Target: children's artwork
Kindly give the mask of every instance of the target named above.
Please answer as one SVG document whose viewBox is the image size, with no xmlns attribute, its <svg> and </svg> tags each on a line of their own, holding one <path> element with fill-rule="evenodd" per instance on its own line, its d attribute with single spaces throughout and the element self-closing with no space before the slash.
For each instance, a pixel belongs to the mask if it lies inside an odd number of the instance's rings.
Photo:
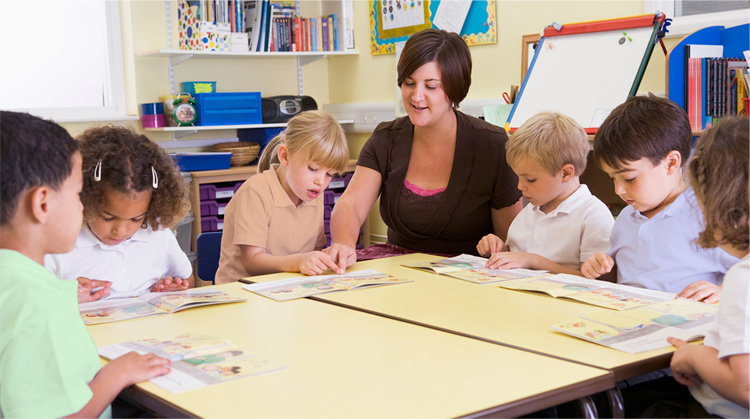
<svg viewBox="0 0 750 419">
<path fill-rule="evenodd" d="M 494 283 L 506 281 L 541 277 L 551 275 L 546 271 L 523 269 L 516 269 L 502 270 L 485 268 L 488 259 L 466 254 L 463 254 L 458 256 L 434 261 L 403 264 L 402 266 L 422 270 L 433 272 L 479 284 Z"/>
<path fill-rule="evenodd" d="M 428 28 L 440 28 L 459 33 L 468 45 L 497 43 L 496 16 L 496 9 L 495 0 L 463 0 L 459 2 L 452 0 L 369 0 L 370 18 L 370 42 L 372 55 L 389 54 L 395 53 L 395 43 L 405 41 L 413 34 Z M 442 1 L 448 2 L 443 6 Z"/>
<path fill-rule="evenodd" d="M 246 299 L 237 297 L 218 290 L 208 289 L 190 289 L 182 291 L 150 293 L 137 297 L 104 300 L 85 303 L 79 305 L 81 316 L 86 324 L 96 324 L 112 322 L 148 316 L 173 313 L 181 310 L 199 306 L 247 301 Z"/>
<path fill-rule="evenodd" d="M 507 282 L 499 285 L 504 288 L 523 291 L 540 292 L 556 298 L 565 298 L 614 310 L 624 310 L 646 306 L 659 302 L 673 300 L 676 294 L 616 284 L 610 282 L 590 279 L 573 275 L 559 274 L 542 278 L 520 280 Z"/>
<path fill-rule="evenodd" d="M 714 319 L 719 307 L 684 299 L 674 299 L 623 312 L 602 312 L 550 326 L 554 330 L 628 353 L 637 353 L 671 346 L 666 339 L 671 336 L 687 341 L 697 340 L 704 337 Z"/>
<path fill-rule="evenodd" d="M 343 275 L 331 275 L 308 277 L 294 277 L 268 282 L 242 286 L 245 290 L 279 301 L 284 301 L 308 297 L 315 295 L 339 291 L 347 291 L 379 286 L 407 283 L 414 281 L 396 278 L 374 270 L 353 271 Z"/>
<path fill-rule="evenodd" d="M 217 383 L 285 369 L 286 367 L 276 362 L 240 349 L 230 341 L 207 336 L 193 336 L 189 334 L 183 334 L 176 337 L 164 340 L 156 339 L 146 339 L 99 347 L 98 352 L 104 358 L 111 360 L 132 351 L 142 354 L 152 353 L 171 360 L 171 373 L 153 378 L 151 382 L 173 393 L 193 390 Z"/>
</svg>

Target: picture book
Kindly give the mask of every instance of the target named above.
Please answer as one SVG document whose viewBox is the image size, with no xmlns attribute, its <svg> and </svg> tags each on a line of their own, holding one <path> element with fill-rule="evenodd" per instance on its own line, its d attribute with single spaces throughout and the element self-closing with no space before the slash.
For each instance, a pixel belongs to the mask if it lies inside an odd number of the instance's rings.
<svg viewBox="0 0 750 419">
<path fill-rule="evenodd" d="M 218 290 L 208 289 L 189 289 L 181 291 L 149 293 L 136 297 L 103 300 L 80 304 L 79 307 L 82 318 L 86 324 L 98 324 L 131 319 L 141 317 L 173 313 L 181 310 L 199 306 L 247 301 L 246 299 L 237 297 Z"/>
<path fill-rule="evenodd" d="M 292 300 L 330 292 L 355 290 L 372 287 L 407 283 L 414 281 L 396 278 L 374 270 L 360 270 L 341 275 L 330 275 L 306 277 L 296 277 L 242 286 L 248 291 L 279 301 Z"/>
<path fill-rule="evenodd" d="M 150 379 L 151 382 L 173 393 L 198 389 L 214 384 L 281 370 L 287 368 L 279 363 L 241 349 L 230 341 L 207 336 L 193 336 L 189 334 L 184 334 L 168 339 L 146 339 L 98 347 L 99 355 L 110 361 L 132 351 L 142 354 L 152 353 L 171 360 L 170 373 Z"/>
<path fill-rule="evenodd" d="M 671 346 L 666 339 L 671 336 L 687 341 L 697 340 L 704 337 L 715 317 L 719 307 L 684 299 L 675 299 L 622 312 L 599 312 L 593 315 L 579 318 L 550 326 L 553 330 L 615 349 L 633 354 Z"/>
<path fill-rule="evenodd" d="M 503 288 L 523 291 L 540 292 L 556 298 L 564 298 L 616 310 L 623 310 L 646 306 L 659 302 L 675 299 L 675 294 L 617 284 L 605 281 L 589 279 L 574 275 L 558 274 L 547 277 L 506 282 L 498 285 Z"/>
<path fill-rule="evenodd" d="M 532 270 L 526 269 L 510 269 L 506 270 L 490 269 L 485 267 L 488 259 L 466 254 L 463 254 L 458 256 L 434 261 L 403 264 L 406 267 L 428 271 L 479 284 L 492 283 L 528 278 L 532 278 L 550 275 L 547 271 Z"/>
</svg>

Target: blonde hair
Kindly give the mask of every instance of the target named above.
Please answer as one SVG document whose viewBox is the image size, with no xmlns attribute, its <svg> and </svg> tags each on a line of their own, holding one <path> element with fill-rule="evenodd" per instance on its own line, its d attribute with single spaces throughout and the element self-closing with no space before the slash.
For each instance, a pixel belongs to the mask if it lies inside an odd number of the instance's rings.
<svg viewBox="0 0 750 419">
<path fill-rule="evenodd" d="M 576 171 L 575 175 L 580 176 L 586 168 L 589 144 L 587 135 L 582 127 L 571 118 L 563 114 L 554 112 L 542 112 L 533 116 L 518 128 L 510 137 L 506 145 L 506 159 L 509 165 L 513 166 L 525 157 L 534 159 L 546 170 L 553 175 L 561 169 L 565 164 L 572 164 Z"/>
<path fill-rule="evenodd" d="M 332 115 L 322 111 L 305 111 L 293 117 L 288 123 L 287 127 L 266 146 L 259 160 L 258 167 L 258 174 L 269 169 L 271 164 L 279 163 L 277 150 L 279 146 L 283 144 L 288 148 L 290 154 L 303 153 L 306 162 L 314 162 L 335 170 L 342 174 L 348 164 L 349 154 L 345 132 Z"/>
</svg>

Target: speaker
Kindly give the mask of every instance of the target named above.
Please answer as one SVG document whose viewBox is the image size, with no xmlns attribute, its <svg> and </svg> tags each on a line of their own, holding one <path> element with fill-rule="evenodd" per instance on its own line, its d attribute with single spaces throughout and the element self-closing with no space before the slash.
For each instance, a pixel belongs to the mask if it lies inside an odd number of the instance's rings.
<svg viewBox="0 0 750 419">
<path fill-rule="evenodd" d="M 317 104 L 313 98 L 309 96 L 297 96 L 284 95 L 262 98 L 262 119 L 263 123 L 279 123 L 286 122 L 298 113 L 309 110 L 317 110 Z"/>
</svg>

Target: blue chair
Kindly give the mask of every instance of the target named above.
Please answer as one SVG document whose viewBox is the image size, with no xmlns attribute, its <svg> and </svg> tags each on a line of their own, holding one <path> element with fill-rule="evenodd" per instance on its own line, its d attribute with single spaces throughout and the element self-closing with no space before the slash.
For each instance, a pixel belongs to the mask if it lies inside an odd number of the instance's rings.
<svg viewBox="0 0 750 419">
<path fill-rule="evenodd" d="M 215 274 L 218 268 L 220 255 L 221 246 L 222 232 L 208 232 L 199 234 L 196 241 L 197 265 L 197 274 L 200 279 L 204 281 L 208 281 L 214 283 L 215 278 Z"/>
</svg>

